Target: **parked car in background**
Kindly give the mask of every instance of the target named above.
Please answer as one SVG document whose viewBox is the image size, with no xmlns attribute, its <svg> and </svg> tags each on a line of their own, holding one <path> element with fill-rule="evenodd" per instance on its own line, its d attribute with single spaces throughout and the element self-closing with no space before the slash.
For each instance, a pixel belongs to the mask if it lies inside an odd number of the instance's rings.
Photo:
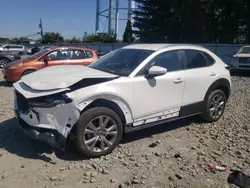
<svg viewBox="0 0 250 188">
<path fill-rule="evenodd" d="M 21 55 L 20 57 L 17 53 L 12 53 L 0 52 L 0 68 L 6 67 L 9 63 L 16 60 L 20 60 L 21 59 Z"/>
<path fill-rule="evenodd" d="M 15 111 L 18 121 L 25 133 L 35 139 L 46 142 L 61 149 L 65 149 L 65 141 L 69 138 L 73 140 L 79 152 L 88 157 L 99 157 L 112 152 L 119 143 L 123 134 L 159 124 L 168 125 L 163 123 L 199 114 L 205 121 L 214 122 L 220 119 L 224 112 L 231 89 L 231 81 L 228 66 L 216 55 L 204 47 L 193 45 L 149 44 L 136 44 L 126 46 L 120 49 L 112 51 L 87 67 L 81 66 L 67 66 L 49 67 L 23 77 L 21 81 L 14 84 L 15 92 Z"/>
<path fill-rule="evenodd" d="M 230 66 L 230 68 L 232 71 L 237 70 L 250 70 L 250 46 L 242 46 L 237 53 L 233 56 Z"/>
<path fill-rule="evenodd" d="M 31 55 L 36 53 L 44 49 L 53 48 L 57 46 L 39 46 L 41 47 L 36 46 L 34 47 L 29 49 L 29 54 L 31 54 Z"/>
<path fill-rule="evenodd" d="M 26 75 L 43 68 L 51 66 L 62 65 L 82 65 L 87 66 L 98 59 L 97 55 L 95 50 L 85 48 L 69 47 L 61 47 L 63 46 L 59 47 L 46 48 L 24 59 L 17 61 L 15 61 L 9 64 L 3 69 L 3 73 L 5 80 L 11 82 L 15 82 L 21 79 L 22 76 Z"/>
<path fill-rule="evenodd" d="M 6 44 L 1 46 L 0 47 L 0 52 L 9 51 L 15 51 L 19 52 L 20 55 L 24 54 L 25 52 L 26 54 L 26 47 L 22 45 L 10 44 Z"/>
</svg>

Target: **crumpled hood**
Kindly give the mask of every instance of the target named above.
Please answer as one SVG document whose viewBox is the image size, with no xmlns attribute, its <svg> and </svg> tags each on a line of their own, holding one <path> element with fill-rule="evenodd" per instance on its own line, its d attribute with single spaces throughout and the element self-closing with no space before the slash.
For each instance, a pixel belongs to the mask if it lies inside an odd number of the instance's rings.
<svg viewBox="0 0 250 188">
<path fill-rule="evenodd" d="M 21 82 L 22 82 L 31 88 L 35 90 L 51 90 L 67 88 L 83 79 L 92 78 L 114 78 L 119 76 L 101 71 L 87 67 L 79 65 L 62 65 L 60 66 L 54 66 L 45 68 L 22 77 Z"/>
</svg>

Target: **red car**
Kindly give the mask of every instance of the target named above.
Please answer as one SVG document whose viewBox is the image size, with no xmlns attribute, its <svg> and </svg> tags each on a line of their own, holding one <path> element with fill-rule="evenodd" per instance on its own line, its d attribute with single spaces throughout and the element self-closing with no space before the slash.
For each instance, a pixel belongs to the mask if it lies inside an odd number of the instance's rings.
<svg viewBox="0 0 250 188">
<path fill-rule="evenodd" d="M 35 71 L 49 66 L 64 65 L 82 65 L 87 66 L 98 59 L 97 55 L 96 50 L 84 48 L 74 47 L 65 47 L 59 46 L 61 47 L 56 47 L 44 49 L 24 59 L 16 61 L 13 62 L 8 64 L 3 70 L 4 79 L 9 82 L 15 82 L 20 80 L 22 76 L 26 75 Z"/>
</svg>

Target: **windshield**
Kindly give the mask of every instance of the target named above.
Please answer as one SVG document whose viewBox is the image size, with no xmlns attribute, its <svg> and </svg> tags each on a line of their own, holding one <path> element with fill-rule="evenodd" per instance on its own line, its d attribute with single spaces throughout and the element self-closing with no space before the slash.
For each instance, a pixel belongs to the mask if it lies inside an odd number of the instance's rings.
<svg viewBox="0 0 250 188">
<path fill-rule="evenodd" d="M 238 53 L 250 53 L 250 47 L 241 47 Z"/>
<path fill-rule="evenodd" d="M 45 50 L 42 50 L 34 54 L 27 57 L 27 59 L 35 59 L 39 57 L 43 54 L 49 51 L 48 49 L 43 49 Z"/>
<path fill-rule="evenodd" d="M 113 51 L 99 59 L 95 62 L 90 65 L 89 66 L 89 67 L 106 72 L 111 73 L 122 76 L 127 76 L 144 60 L 151 54 L 155 51 L 150 50 L 134 49 L 119 49 L 114 51 Z"/>
</svg>

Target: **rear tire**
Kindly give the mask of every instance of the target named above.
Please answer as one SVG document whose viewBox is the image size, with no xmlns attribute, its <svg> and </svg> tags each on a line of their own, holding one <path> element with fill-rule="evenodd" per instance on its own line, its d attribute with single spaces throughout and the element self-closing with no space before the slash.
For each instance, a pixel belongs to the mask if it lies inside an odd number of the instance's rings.
<svg viewBox="0 0 250 188">
<path fill-rule="evenodd" d="M 81 114 L 80 118 L 76 124 L 76 135 L 75 144 L 78 151 L 85 156 L 89 158 L 93 158 L 102 156 L 111 153 L 116 147 L 119 144 L 123 134 L 123 127 L 122 122 L 119 116 L 113 111 L 108 108 L 102 107 L 96 107 L 86 111 L 82 114 Z"/>
<path fill-rule="evenodd" d="M 209 95 L 206 102 L 204 112 L 201 116 L 203 117 L 201 118 L 208 122 L 215 122 L 219 120 L 223 114 L 226 106 L 227 98 L 225 94 L 222 90 L 218 89 L 212 91 Z"/>
</svg>

